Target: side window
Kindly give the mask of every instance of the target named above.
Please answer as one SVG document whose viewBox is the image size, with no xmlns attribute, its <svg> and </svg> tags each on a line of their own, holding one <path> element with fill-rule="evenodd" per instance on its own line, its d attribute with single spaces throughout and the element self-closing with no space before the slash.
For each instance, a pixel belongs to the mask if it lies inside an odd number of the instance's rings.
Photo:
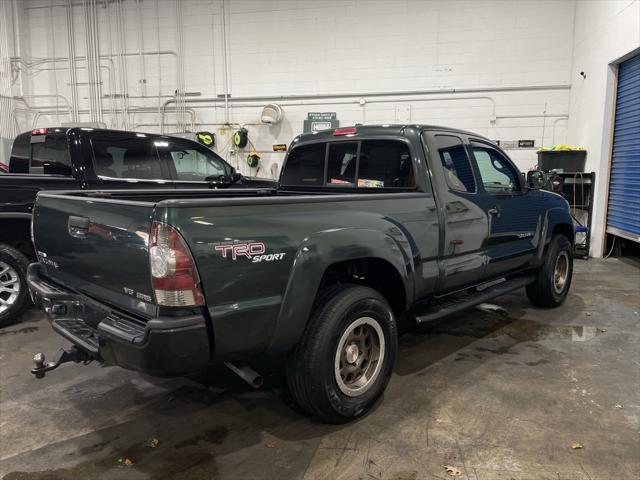
<svg viewBox="0 0 640 480">
<path fill-rule="evenodd" d="M 361 145 L 358 174 L 358 187 L 379 188 L 414 188 L 416 184 L 410 152 L 407 145 L 400 141 L 378 140 L 363 140 Z"/>
<path fill-rule="evenodd" d="M 289 153 L 284 167 L 282 173 L 281 182 L 283 185 L 306 186 L 320 186 L 324 184 L 324 172 L 326 145 L 325 143 L 318 143 L 301 146 L 293 149 Z"/>
<path fill-rule="evenodd" d="M 489 193 L 509 193 L 520 190 L 519 182 L 517 173 L 507 159 L 498 151 L 490 147 L 472 143 L 472 150 L 485 191 Z"/>
<path fill-rule="evenodd" d="M 96 175 L 103 177 L 141 179 L 163 179 L 160 162 L 154 146 L 146 139 L 136 137 L 121 138 L 97 137 L 91 140 L 94 157 Z"/>
<path fill-rule="evenodd" d="M 224 161 L 214 153 L 204 148 L 201 149 L 191 144 L 187 144 L 180 142 L 157 142 L 157 148 L 161 156 L 166 153 L 169 160 L 174 166 L 176 171 L 177 179 L 185 181 L 205 181 L 216 180 L 221 176 L 227 176 L 227 172 Z"/>
<path fill-rule="evenodd" d="M 31 159 L 29 173 L 38 173 L 58 175 L 72 175 L 70 156 L 67 144 L 66 135 L 42 135 L 43 140 L 36 143 L 31 143 Z"/>
<path fill-rule="evenodd" d="M 435 138 L 438 151 L 444 170 L 445 177 L 448 185 L 451 189 L 463 192 L 472 193 L 476 192 L 475 180 L 469 159 L 461 139 L 457 137 L 449 135 L 436 135 Z"/>
<path fill-rule="evenodd" d="M 358 145 L 357 142 L 338 142 L 329 144 L 329 151 L 327 169 L 327 184 L 338 185 L 349 185 L 354 186 L 356 174 Z"/>
</svg>

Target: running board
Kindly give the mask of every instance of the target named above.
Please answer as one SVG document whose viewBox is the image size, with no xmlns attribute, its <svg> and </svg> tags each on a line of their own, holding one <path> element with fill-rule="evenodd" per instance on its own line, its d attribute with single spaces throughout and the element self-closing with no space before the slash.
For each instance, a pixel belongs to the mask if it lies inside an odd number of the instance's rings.
<svg viewBox="0 0 640 480">
<path fill-rule="evenodd" d="M 415 318 L 416 324 L 422 324 L 440 319 L 444 317 L 475 306 L 479 304 L 523 287 L 533 282 L 536 277 L 530 276 L 522 276 L 507 280 L 500 283 L 489 286 L 479 291 L 480 286 L 462 293 L 453 294 L 436 301 L 424 310 L 415 313 Z"/>
</svg>

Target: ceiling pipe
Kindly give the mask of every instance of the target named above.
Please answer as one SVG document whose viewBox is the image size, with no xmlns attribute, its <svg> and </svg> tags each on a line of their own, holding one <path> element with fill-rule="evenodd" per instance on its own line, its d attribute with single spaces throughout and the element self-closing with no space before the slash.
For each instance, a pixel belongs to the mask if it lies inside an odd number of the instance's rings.
<svg viewBox="0 0 640 480">
<path fill-rule="evenodd" d="M 71 101 L 64 96 L 60 94 L 34 94 L 32 95 L 25 95 L 10 97 L 16 100 L 21 101 L 30 109 L 35 108 L 26 102 L 26 99 L 41 98 L 51 98 L 62 99 L 66 105 L 68 109 L 72 109 Z M 50 106 L 55 108 L 55 105 Z"/>
<path fill-rule="evenodd" d="M 68 61 L 69 78 L 71 83 L 70 87 L 72 100 L 72 117 L 73 121 L 77 121 L 77 111 L 79 106 L 77 100 L 77 83 L 75 57 L 75 36 L 73 30 L 73 15 L 71 1 L 67 0 L 66 5 L 66 25 L 67 29 Z"/>
<path fill-rule="evenodd" d="M 521 115 L 499 115 L 495 117 L 498 119 L 510 119 L 531 118 L 559 118 L 561 119 L 568 118 L 567 114 L 525 114 Z"/>
<path fill-rule="evenodd" d="M 368 98 L 367 103 L 376 103 L 428 101 L 436 101 L 429 99 L 419 99 L 413 98 L 405 99 L 396 97 L 411 97 L 429 95 L 488 93 L 503 93 L 529 91 L 567 90 L 571 88 L 571 84 L 551 84 L 549 85 L 513 86 L 499 87 L 437 89 L 390 92 L 360 92 L 350 93 L 285 95 L 267 96 L 247 96 L 231 98 L 231 103 L 227 95 L 217 98 L 195 97 L 186 99 L 186 103 L 210 103 L 214 105 L 224 103 L 226 108 L 234 108 L 249 107 L 243 102 L 286 102 L 283 106 L 289 105 L 338 104 L 345 104 L 360 103 L 360 98 Z M 441 100 L 448 100 L 483 99 L 492 103 L 492 119 L 496 117 L 496 104 L 494 99 L 486 95 L 470 97 L 450 97 Z M 160 121 L 161 132 L 163 131 L 164 111 L 167 106 L 175 102 L 175 99 L 169 99 L 161 106 Z M 355 98 L 351 101 L 341 102 L 332 102 L 312 103 L 318 100 L 347 99 L 345 98 Z M 381 101 L 376 99 L 380 97 L 395 97 Z"/>
<path fill-rule="evenodd" d="M 10 57 L 11 62 L 14 63 L 21 62 L 31 66 L 47 63 L 68 61 L 68 57 L 35 57 L 33 61 L 30 62 L 19 56 Z M 177 57 L 177 53 L 175 51 L 167 50 L 163 50 L 159 51 L 154 51 L 142 52 L 142 56 L 157 55 L 169 55 Z M 120 56 L 120 54 L 102 54 L 98 57 L 102 59 L 107 59 Z M 141 55 L 138 53 L 124 53 L 121 55 L 128 57 Z M 75 60 L 86 60 L 86 56 L 77 56 Z"/>
<path fill-rule="evenodd" d="M 306 94 L 271 95 L 257 96 L 229 97 L 231 101 L 247 101 L 274 102 L 287 100 L 328 99 L 340 98 L 363 97 L 368 98 L 394 96 L 442 95 L 451 94 L 479 94 L 533 91 L 568 90 L 571 88 L 571 84 L 550 84 L 548 85 L 512 86 L 498 87 L 490 87 L 456 88 L 436 89 L 414 90 L 391 92 L 386 91 L 370 92 L 353 92 Z M 222 97 L 214 100 L 224 100 Z"/>
<path fill-rule="evenodd" d="M 42 116 L 50 116 L 56 113 L 54 109 L 37 109 L 32 122 L 32 129 L 36 129 Z M 129 114 L 135 115 L 136 114 L 157 114 L 157 107 L 129 107 Z M 200 124 L 196 122 L 196 112 L 191 108 L 186 108 L 185 113 L 189 114 L 191 130 L 193 130 L 193 127 Z M 103 109 L 103 114 L 116 115 L 122 113 L 116 108 L 112 109 Z M 80 110 L 77 114 L 82 115 L 89 114 L 89 110 Z M 172 109 L 167 112 L 169 113 L 178 114 L 177 109 Z M 67 107 L 65 112 L 70 113 L 71 109 Z M 26 111 L 22 109 L 14 109 L 14 111 Z M 32 113 L 34 109 L 30 109 L 26 112 Z M 156 122 L 153 126 L 159 126 Z M 135 117 L 130 120 L 134 121 Z"/>
<path fill-rule="evenodd" d="M 96 102 L 98 109 L 97 115 L 100 122 L 103 122 L 103 117 L 102 112 L 103 108 L 102 103 L 102 84 L 100 59 L 99 36 L 98 16 L 96 0 L 91 0 L 92 14 L 91 18 L 92 22 L 92 30 L 94 38 L 93 41 L 93 52 L 94 62 L 93 69 L 96 80 L 95 88 L 96 98 Z"/>
<path fill-rule="evenodd" d="M 436 101 L 484 100 L 490 102 L 492 110 L 491 119 L 495 119 L 496 104 L 493 98 L 486 96 L 469 96 L 465 97 L 459 97 L 417 98 L 399 98 L 379 99 L 367 101 L 367 103 L 386 103 L 409 102 Z M 286 101 L 279 103 L 283 106 L 325 105 L 354 104 L 360 104 L 361 97 L 357 99 L 328 102 L 320 102 L 312 100 Z M 187 103 L 212 103 L 214 104 L 221 103 L 221 99 L 217 99 L 199 97 L 185 99 Z M 232 108 L 262 107 L 265 104 L 259 103 L 236 103 L 242 101 L 237 99 L 228 105 Z M 164 132 L 164 114 L 165 110 L 170 104 L 175 103 L 175 99 L 168 99 L 163 104 L 161 110 L 160 127 L 162 132 Z M 392 97 L 396 94 L 388 94 Z"/>
<path fill-rule="evenodd" d="M 221 14 L 222 30 L 223 65 L 224 95 L 225 117 L 225 122 L 229 124 L 230 118 L 230 107 L 229 103 L 230 89 L 228 58 L 227 35 L 226 28 L 227 21 L 226 14 L 226 1 L 222 0 L 221 4 L 222 16 Z"/>
</svg>

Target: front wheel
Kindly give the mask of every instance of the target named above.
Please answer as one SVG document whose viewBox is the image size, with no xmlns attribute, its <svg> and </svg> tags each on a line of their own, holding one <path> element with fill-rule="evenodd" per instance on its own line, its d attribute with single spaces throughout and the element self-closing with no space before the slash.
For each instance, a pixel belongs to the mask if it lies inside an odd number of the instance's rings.
<svg viewBox="0 0 640 480">
<path fill-rule="evenodd" d="M 350 284 L 341 284 L 327 288 L 319 294 L 316 304 L 303 338 L 289 359 L 287 371 L 287 379 L 293 398 L 308 413 L 328 423 L 342 423 L 362 415 L 385 389 L 391 376 L 397 349 L 397 334 L 396 325 L 391 309 L 383 296 L 371 288 Z"/>
<path fill-rule="evenodd" d="M 6 245 L 0 245 L 0 328 L 14 323 L 27 306 L 29 301 L 25 273 L 29 262 L 25 256 L 17 250 Z"/>
<path fill-rule="evenodd" d="M 571 242 L 563 235 L 555 235 L 552 238 L 548 247 L 543 265 L 538 272 L 535 281 L 526 287 L 527 296 L 534 305 L 546 307 L 556 307 L 562 304 L 566 298 L 571 284 L 573 271 L 573 262 Z"/>
</svg>

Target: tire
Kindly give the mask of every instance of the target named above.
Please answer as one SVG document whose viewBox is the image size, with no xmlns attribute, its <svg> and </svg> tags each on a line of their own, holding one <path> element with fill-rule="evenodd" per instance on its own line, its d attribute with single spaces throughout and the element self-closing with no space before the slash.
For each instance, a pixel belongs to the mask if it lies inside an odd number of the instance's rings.
<svg viewBox="0 0 640 480">
<path fill-rule="evenodd" d="M 337 424 L 349 421 L 365 413 L 387 386 L 392 373 L 397 351 L 397 331 L 395 319 L 388 303 L 383 296 L 371 288 L 350 284 L 340 284 L 322 290 L 315 301 L 314 308 L 303 337 L 287 361 L 287 380 L 293 399 L 307 413 L 327 423 Z"/>
<path fill-rule="evenodd" d="M 547 250 L 543 265 L 538 272 L 535 281 L 526 287 L 527 296 L 533 304 L 542 307 L 553 308 L 562 304 L 565 300 L 571 285 L 573 270 L 572 246 L 568 239 L 563 235 L 554 235 L 551 240 Z"/>
<path fill-rule="evenodd" d="M 25 310 L 29 303 L 29 298 L 26 280 L 26 272 L 29 261 L 23 254 L 14 248 L 6 245 L 0 244 L 0 328 L 7 326 L 15 322 L 20 314 Z"/>
</svg>

